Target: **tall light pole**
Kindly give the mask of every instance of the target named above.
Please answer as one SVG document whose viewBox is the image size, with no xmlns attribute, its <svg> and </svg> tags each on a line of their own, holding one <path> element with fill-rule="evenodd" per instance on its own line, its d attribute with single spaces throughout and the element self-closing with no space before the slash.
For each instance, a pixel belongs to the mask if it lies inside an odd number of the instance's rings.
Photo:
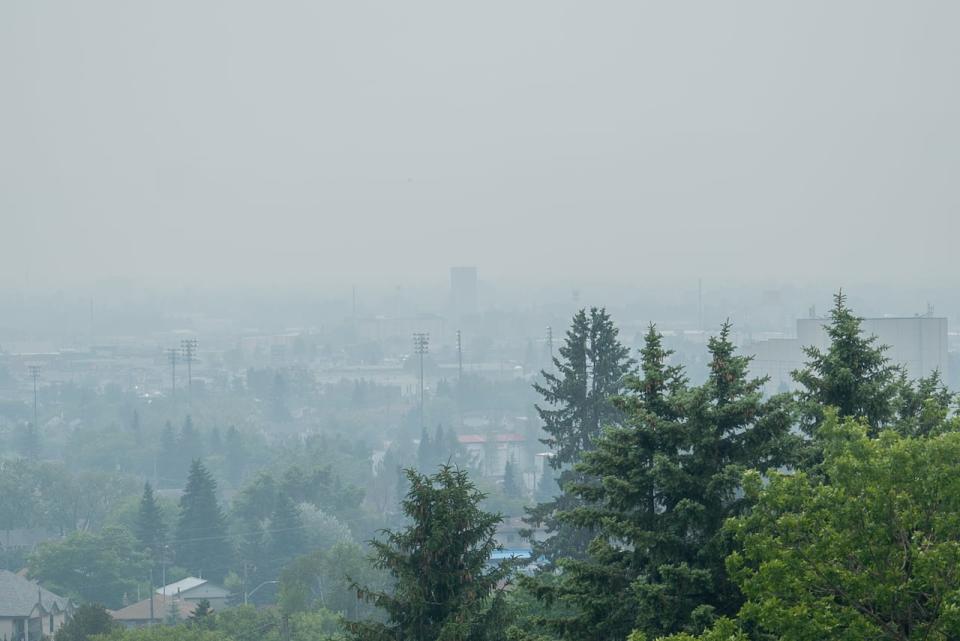
<svg viewBox="0 0 960 641">
<path fill-rule="evenodd" d="M 462 337 L 461 330 L 458 329 L 456 333 L 457 344 L 458 362 L 458 383 L 462 382 L 463 365 L 462 356 Z"/>
<path fill-rule="evenodd" d="M 419 355 L 419 366 L 420 374 L 419 383 L 420 387 L 419 391 L 420 397 L 420 421 L 421 431 L 424 427 L 424 357 L 429 349 L 429 333 L 413 333 L 414 352 Z"/>
<path fill-rule="evenodd" d="M 276 580 L 269 580 L 261 583 L 249 592 L 244 592 L 244 605 L 247 605 L 249 596 L 250 598 L 254 593 L 266 585 L 274 584 L 278 584 L 280 582 Z"/>
<path fill-rule="evenodd" d="M 38 422 L 38 379 L 40 371 L 40 365 L 29 365 L 28 370 L 32 378 L 33 384 L 33 403 L 34 429 L 39 429 Z"/>
<path fill-rule="evenodd" d="M 194 338 L 189 339 L 183 339 L 181 342 L 181 346 L 188 369 L 188 395 L 192 396 L 192 363 L 198 348 L 198 340 Z"/>
<path fill-rule="evenodd" d="M 176 348 L 169 348 L 167 351 L 168 358 L 171 369 L 171 386 L 172 391 L 171 396 L 175 396 L 176 388 L 176 364 L 178 360 L 179 353 Z"/>
<path fill-rule="evenodd" d="M 457 398 L 457 407 L 461 428 L 463 421 L 463 386 L 462 377 L 463 371 L 462 348 L 462 337 L 461 330 L 458 329 L 456 333 L 457 344 L 458 364 Z"/>
</svg>

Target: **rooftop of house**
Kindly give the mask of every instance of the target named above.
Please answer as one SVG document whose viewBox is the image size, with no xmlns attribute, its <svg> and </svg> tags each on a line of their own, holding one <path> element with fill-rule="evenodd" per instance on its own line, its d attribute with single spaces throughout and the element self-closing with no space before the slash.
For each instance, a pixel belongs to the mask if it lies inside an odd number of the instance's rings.
<svg viewBox="0 0 960 641">
<path fill-rule="evenodd" d="M 159 588 L 155 591 L 158 595 L 171 596 L 175 596 L 180 593 L 186 592 L 200 586 L 208 583 L 208 580 L 195 577 L 188 577 L 181 580 Z"/>
<path fill-rule="evenodd" d="M 43 588 L 36 583 L 7 570 L 0 570 L 0 617 L 28 617 L 39 604 L 44 611 L 50 612 L 67 610 L 70 606 L 70 601 Z"/>
<path fill-rule="evenodd" d="M 197 606 L 196 602 L 177 598 L 174 596 L 168 597 L 158 594 L 153 597 L 153 620 L 162 621 L 170 616 L 171 605 L 175 606 L 179 619 L 186 619 L 190 617 Z M 149 597 L 141 601 L 111 612 L 112 617 L 118 621 L 149 621 L 151 617 L 151 601 Z"/>
</svg>

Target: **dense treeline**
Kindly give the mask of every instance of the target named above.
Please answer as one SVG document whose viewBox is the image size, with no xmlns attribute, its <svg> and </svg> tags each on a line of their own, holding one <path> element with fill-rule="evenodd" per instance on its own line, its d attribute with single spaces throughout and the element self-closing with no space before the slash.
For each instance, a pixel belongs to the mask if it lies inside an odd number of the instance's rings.
<svg viewBox="0 0 960 641">
<path fill-rule="evenodd" d="M 715 641 L 836 639 L 943 640 L 960 638 L 960 418 L 937 372 L 913 382 L 886 355 L 838 293 L 827 327 L 829 347 L 806 350 L 807 362 L 794 373 L 799 392 L 763 396 L 763 380 L 749 376 L 750 358 L 737 352 L 729 322 L 705 344 L 708 377 L 693 386 L 652 324 L 635 362 L 604 309 L 583 310 L 576 315 L 554 362 L 534 386 L 552 471 L 526 515 L 535 563 L 498 559 L 497 529 L 502 520 L 487 491 L 471 478 L 471 463 L 450 429 L 421 427 L 419 439 L 399 442 L 383 453 L 364 492 L 316 459 L 330 448 L 309 442 L 288 451 L 283 463 L 248 477 L 229 503 L 223 503 L 216 478 L 199 458 L 188 463 L 186 488 L 176 503 L 161 497 L 149 483 L 124 517 L 82 503 L 86 517 L 63 526 L 66 539 L 39 547 L 29 560 L 30 574 L 84 601 L 117 606 L 145 575 L 200 573 L 223 581 L 252 604 L 275 603 L 276 608 L 239 607 L 214 614 L 203 607 L 178 625 L 135 631 L 115 629 L 93 610 L 78 619 L 70 634 L 97 633 L 115 641 L 165 639 L 232 640 L 344 638 L 359 641 L 597 641 L 658 639 Z M 45 488 L 61 469 L 8 463 L 0 475 L 5 488 Z M 397 503 L 400 508 L 365 548 L 356 541 L 370 508 L 388 514 Z M 499 492 L 504 500 L 522 495 L 516 471 L 509 462 Z M 0 507 L 14 513 L 23 491 L 0 499 Z M 195 428 L 186 420 L 173 442 L 184 442 Z"/>
<path fill-rule="evenodd" d="M 736 353 L 728 323 L 708 344 L 709 376 L 701 386 L 690 386 L 654 327 L 647 333 L 638 374 L 625 374 L 625 391 L 611 399 L 625 418 L 606 424 L 601 434 L 564 467 L 558 496 L 551 504 L 557 532 L 566 527 L 590 532 L 585 555 L 577 544 L 554 552 L 558 571 L 538 573 L 521 581 L 541 605 L 518 614 L 517 636 L 581 640 L 684 638 L 702 634 L 704 639 L 949 639 L 960 633 L 952 603 L 960 593 L 955 555 L 960 548 L 960 512 L 953 496 L 958 420 L 951 416 L 953 399 L 936 374 L 912 382 L 884 356 L 885 348 L 861 333 L 860 321 L 838 293 L 827 330 L 831 342 L 827 350 L 807 349 L 807 365 L 793 374 L 801 391 L 762 398 L 762 381 L 748 377 L 749 358 Z M 555 410 L 573 418 L 584 395 L 570 393 Z M 563 368 L 565 389 L 583 389 L 582 375 Z M 562 429 L 578 429 L 574 418 L 562 421 Z"/>
</svg>

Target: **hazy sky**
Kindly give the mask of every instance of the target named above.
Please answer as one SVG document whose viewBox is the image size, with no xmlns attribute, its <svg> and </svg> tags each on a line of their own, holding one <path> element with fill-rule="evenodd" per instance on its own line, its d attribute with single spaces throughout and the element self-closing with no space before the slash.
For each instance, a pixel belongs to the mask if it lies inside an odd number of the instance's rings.
<svg viewBox="0 0 960 641">
<path fill-rule="evenodd" d="M 791 279 L 958 282 L 955 251 L 960 230 L 960 3 L 950 0 L 741 2 L 427 1 L 90 1 L 4 0 L 0 13 L 0 286 L 80 284 L 115 278 L 154 284 L 291 286 L 440 277 L 451 264 L 477 264 L 486 278 L 632 280 L 709 278 L 719 280 Z"/>
</svg>

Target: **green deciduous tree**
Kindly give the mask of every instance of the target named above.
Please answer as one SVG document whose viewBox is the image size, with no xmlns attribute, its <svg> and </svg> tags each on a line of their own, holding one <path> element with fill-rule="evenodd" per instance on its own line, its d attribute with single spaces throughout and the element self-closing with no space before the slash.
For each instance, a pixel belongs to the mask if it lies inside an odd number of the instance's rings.
<svg viewBox="0 0 960 641">
<path fill-rule="evenodd" d="M 101 603 L 112 608 L 121 607 L 124 595 L 135 594 L 137 584 L 147 573 L 148 562 L 144 556 L 138 552 L 136 540 L 126 531 L 118 528 L 108 527 L 98 533 L 82 531 L 73 532 L 64 539 L 41 543 L 29 557 L 30 576 L 56 592 L 83 602 Z"/>
<path fill-rule="evenodd" d="M 392 590 L 355 586 L 359 596 L 386 612 L 386 622 L 369 621 L 348 623 L 348 630 L 357 641 L 470 641 L 502 638 L 503 630 L 498 618 L 503 610 L 503 583 L 511 571 L 511 563 L 490 566 L 491 553 L 500 548 L 493 537 L 501 516 L 485 512 L 478 506 L 485 497 L 470 481 L 464 471 L 444 465 L 435 475 L 423 476 L 413 470 L 406 471 L 410 489 L 403 503 L 403 510 L 412 523 L 401 531 L 386 531 L 384 540 L 373 541 L 375 566 L 389 572 L 395 584 Z"/>
<path fill-rule="evenodd" d="M 889 430 L 876 439 L 868 439 L 869 425 L 848 420 L 841 423 L 829 412 L 821 427 L 827 483 L 803 473 L 773 476 L 766 488 L 754 473 L 745 487 L 759 499 L 751 514 L 731 522 L 728 528 L 744 548 L 727 559 L 729 568 L 748 599 L 740 615 L 742 622 L 785 641 L 823 639 L 850 641 L 869 639 L 899 641 L 960 639 L 960 481 L 956 471 L 960 455 L 960 434 L 953 432 L 925 439 L 903 438 Z"/>
<path fill-rule="evenodd" d="M 278 603 L 282 612 L 287 616 L 320 608 L 333 612 L 342 613 L 348 620 L 357 620 L 374 615 L 371 605 L 358 599 L 352 586 L 353 582 L 360 583 L 369 589 L 378 591 L 387 588 L 385 574 L 370 565 L 363 547 L 353 542 L 339 542 L 329 548 L 321 549 L 310 554 L 299 557 L 286 566 L 280 576 Z"/>
<path fill-rule="evenodd" d="M 904 436 L 928 436 L 944 429 L 955 429 L 955 421 L 947 421 L 955 397 L 944 384 L 939 372 L 934 370 L 930 375 L 911 382 L 904 373 L 897 381 L 897 394 L 894 400 L 895 410 L 895 417 L 892 427 Z"/>
</svg>

